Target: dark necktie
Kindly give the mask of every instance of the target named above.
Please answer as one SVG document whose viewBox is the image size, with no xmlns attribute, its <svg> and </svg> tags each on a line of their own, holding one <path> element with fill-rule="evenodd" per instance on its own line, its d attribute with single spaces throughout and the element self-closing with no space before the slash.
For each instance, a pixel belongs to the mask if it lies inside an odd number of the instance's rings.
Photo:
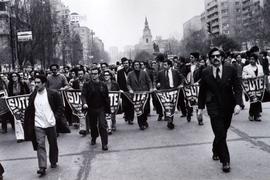
<svg viewBox="0 0 270 180">
<path fill-rule="evenodd" d="M 166 86 L 170 87 L 169 86 L 169 83 L 168 70 L 165 70 L 165 80 Z"/>
<path fill-rule="evenodd" d="M 218 67 L 216 70 L 216 80 L 219 81 L 220 79 L 220 74 L 219 76 L 220 69 Z"/>
</svg>

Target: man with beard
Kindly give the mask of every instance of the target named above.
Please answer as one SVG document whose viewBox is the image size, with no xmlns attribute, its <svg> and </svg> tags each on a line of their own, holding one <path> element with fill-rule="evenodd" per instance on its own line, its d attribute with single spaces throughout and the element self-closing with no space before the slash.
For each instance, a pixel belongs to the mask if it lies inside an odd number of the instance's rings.
<svg viewBox="0 0 270 180">
<path fill-rule="evenodd" d="M 198 109 L 199 107 L 198 116 L 201 116 L 206 104 L 208 114 L 210 117 L 211 124 L 215 137 L 213 144 L 213 153 L 212 160 L 219 160 L 223 164 L 222 168 L 224 172 L 230 172 L 230 157 L 229 152 L 226 141 L 228 128 L 230 127 L 232 116 L 233 113 L 237 115 L 240 111 L 241 100 L 242 90 L 240 80 L 237 75 L 236 69 L 227 63 L 223 64 L 224 56 L 224 52 L 216 48 L 213 48 L 208 55 L 210 59 L 211 65 L 203 70 L 200 83 L 200 88 L 198 100 Z"/>
<path fill-rule="evenodd" d="M 146 91 L 151 91 L 152 89 L 152 85 L 151 80 L 149 76 L 146 71 L 141 70 L 139 61 L 135 61 L 134 60 L 133 65 L 134 70 L 128 74 L 127 81 L 127 86 L 129 90 L 130 93 L 133 93 L 137 91 L 139 92 Z M 149 112 L 148 106 L 145 106 L 145 109 L 143 110 L 143 114 L 137 117 L 138 119 L 138 124 L 141 130 L 148 128 L 147 117 L 147 112 Z"/>
<path fill-rule="evenodd" d="M 119 84 L 120 90 L 125 91 L 123 92 L 127 92 L 129 91 L 127 87 L 127 79 L 128 73 L 132 71 L 132 70 L 129 65 L 129 61 L 127 58 L 123 57 L 121 60 L 122 62 L 123 68 L 118 71 L 117 74 L 117 83 Z M 132 103 L 128 100 L 126 96 L 122 94 L 121 96 L 122 100 L 122 106 L 124 113 L 124 118 L 126 122 L 131 125 L 133 124 L 134 116 L 134 108 Z"/>
</svg>

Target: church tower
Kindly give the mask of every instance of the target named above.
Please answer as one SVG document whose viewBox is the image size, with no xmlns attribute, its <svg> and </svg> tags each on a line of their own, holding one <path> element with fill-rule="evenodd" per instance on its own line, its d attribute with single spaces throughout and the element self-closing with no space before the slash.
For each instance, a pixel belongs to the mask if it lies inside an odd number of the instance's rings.
<svg viewBox="0 0 270 180">
<path fill-rule="evenodd" d="M 152 46 L 152 38 L 151 31 L 148 24 L 147 17 L 145 17 L 145 27 L 144 27 L 142 40 L 144 44 L 151 44 Z"/>
</svg>

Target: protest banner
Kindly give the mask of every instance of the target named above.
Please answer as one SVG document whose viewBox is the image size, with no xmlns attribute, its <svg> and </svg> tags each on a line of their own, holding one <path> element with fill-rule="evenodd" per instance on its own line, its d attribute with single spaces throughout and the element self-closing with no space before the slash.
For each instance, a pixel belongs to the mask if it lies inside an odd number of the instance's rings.
<svg viewBox="0 0 270 180">
<path fill-rule="evenodd" d="M 246 79 L 242 79 L 242 85 L 244 92 L 247 96 L 249 99 L 250 103 L 262 102 L 266 86 L 265 85 L 265 79 L 262 75 L 262 77 L 250 78 Z"/>
<path fill-rule="evenodd" d="M 161 103 L 165 117 L 173 117 L 175 112 L 175 108 L 177 104 L 179 93 L 179 89 L 169 89 L 167 90 L 159 90 L 155 92 L 158 98 L 160 103 Z"/>
<path fill-rule="evenodd" d="M 72 110 L 72 113 L 79 118 L 80 125 L 79 126 L 80 134 L 86 134 L 87 129 L 86 122 L 86 115 L 82 110 L 81 90 L 64 90 L 63 93 L 63 97 L 65 98 L 69 105 Z"/>
<path fill-rule="evenodd" d="M 5 98 L 6 102 L 7 105 L 9 109 L 14 117 L 15 133 L 16 139 L 19 140 L 24 140 L 24 132 L 23 127 L 24 117 L 25 111 L 28 106 L 29 100 L 29 94 L 25 95 L 13 96 Z"/>
<path fill-rule="evenodd" d="M 130 93 L 124 92 L 124 95 L 131 101 L 134 106 L 134 110 L 137 116 L 141 116 L 143 114 L 145 105 L 149 97 L 149 92 L 147 91 L 143 92 L 138 92 Z"/>
<path fill-rule="evenodd" d="M 110 104 L 111 114 L 116 114 L 119 108 L 120 98 L 121 92 L 117 91 L 109 91 Z"/>
<path fill-rule="evenodd" d="M 198 98 L 199 90 L 199 86 L 198 84 L 195 84 L 191 85 L 187 85 L 183 87 L 184 96 L 187 101 L 189 106 L 197 106 L 198 104 Z"/>
</svg>

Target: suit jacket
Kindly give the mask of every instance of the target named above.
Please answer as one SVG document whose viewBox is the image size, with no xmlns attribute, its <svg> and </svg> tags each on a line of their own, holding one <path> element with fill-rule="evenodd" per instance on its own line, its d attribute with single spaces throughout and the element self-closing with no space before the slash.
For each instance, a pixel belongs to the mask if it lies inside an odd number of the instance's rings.
<svg viewBox="0 0 270 180">
<path fill-rule="evenodd" d="M 169 87 L 169 83 L 167 78 L 166 80 L 165 74 L 165 70 L 161 70 L 158 74 L 156 82 L 156 84 L 160 83 L 160 85 L 159 89 L 172 89 Z M 171 69 L 172 71 L 173 82 L 174 86 L 173 88 L 175 88 L 180 85 L 183 79 L 183 78 L 178 71 Z"/>
<path fill-rule="evenodd" d="M 208 112 L 209 116 L 213 116 L 227 113 L 232 114 L 236 104 L 241 105 L 242 91 L 241 84 L 235 68 L 230 65 L 225 65 L 224 63 L 223 67 L 221 80 L 219 82 L 214 78 L 213 73 L 213 68 L 211 65 L 203 70 L 200 83 L 200 87 L 198 99 L 198 109 L 204 109 L 205 105 L 206 105 Z"/>
<path fill-rule="evenodd" d="M 128 90 L 127 85 L 127 78 L 125 78 L 129 75 L 127 74 L 133 70 L 131 69 L 129 69 L 126 75 L 125 70 L 124 68 L 122 69 L 120 69 L 117 73 L 117 82 L 119 85 L 120 89 L 124 91 L 125 92 L 129 91 Z"/>
<path fill-rule="evenodd" d="M 56 123 L 57 131 L 61 133 L 70 133 L 70 131 L 68 127 L 66 122 L 63 117 L 64 113 L 64 108 L 62 99 L 60 95 L 57 91 L 49 89 L 47 89 L 47 94 L 49 103 L 54 114 L 56 121 Z M 30 95 L 29 100 L 29 104 L 27 108 L 26 108 L 24 120 L 24 126 L 25 140 L 31 140 L 33 144 L 34 150 L 36 150 L 37 146 L 36 138 L 35 133 L 34 126 L 35 128 L 35 110 L 34 101 L 37 93 L 37 89 Z"/>
<path fill-rule="evenodd" d="M 150 78 L 147 72 L 140 70 L 139 78 L 138 79 L 136 75 L 134 70 L 128 74 L 127 82 L 127 86 L 129 90 L 138 91 L 149 91 L 152 87 L 152 83 Z"/>
</svg>

